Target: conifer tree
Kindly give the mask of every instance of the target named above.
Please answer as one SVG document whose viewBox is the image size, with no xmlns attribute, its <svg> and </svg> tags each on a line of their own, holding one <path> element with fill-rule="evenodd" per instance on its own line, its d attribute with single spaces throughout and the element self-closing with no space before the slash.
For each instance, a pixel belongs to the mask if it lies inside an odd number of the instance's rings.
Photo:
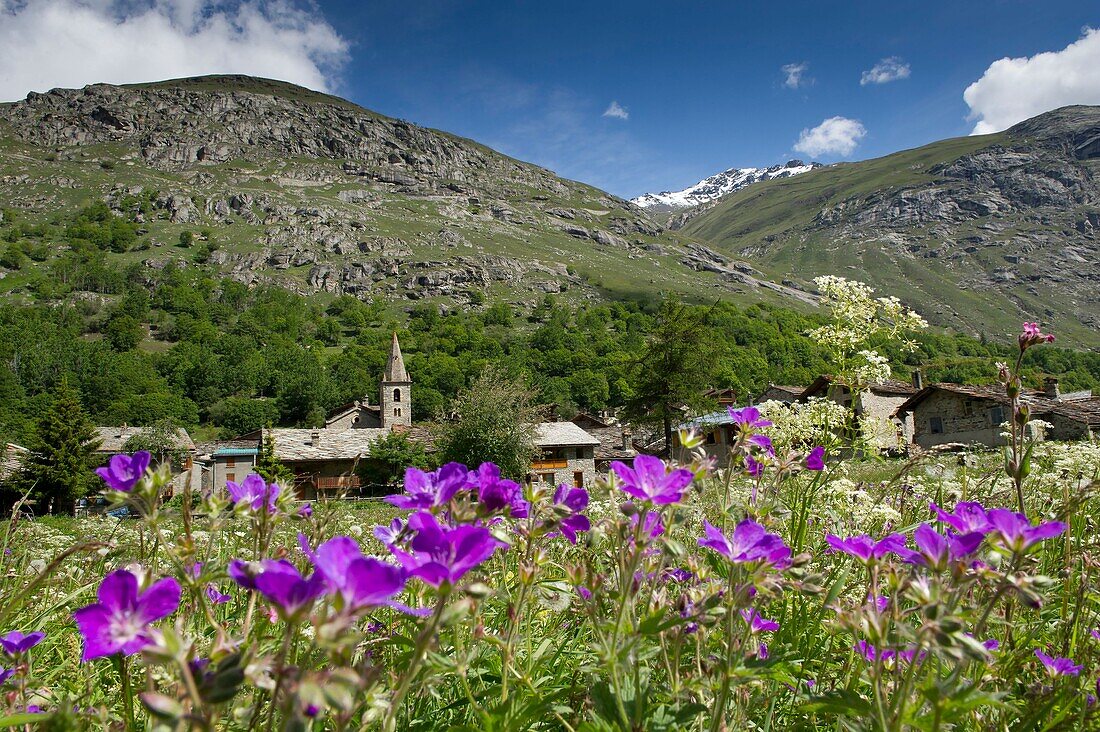
<svg viewBox="0 0 1100 732">
<path fill-rule="evenodd" d="M 264 480 L 270 483 L 277 483 L 282 486 L 289 487 L 293 485 L 294 479 L 294 474 L 286 465 L 279 461 L 275 453 L 275 443 L 272 428 L 269 424 L 265 429 L 260 451 L 255 470 Z"/>
<path fill-rule="evenodd" d="M 31 450 L 24 465 L 22 481 L 37 501 L 40 509 L 50 513 L 71 513 L 75 500 L 87 494 L 96 485 L 97 479 L 93 471 L 97 463 L 95 455 L 99 442 L 95 427 L 82 407 L 78 393 L 62 378 L 53 396 L 52 402 L 37 423 Z"/>
</svg>

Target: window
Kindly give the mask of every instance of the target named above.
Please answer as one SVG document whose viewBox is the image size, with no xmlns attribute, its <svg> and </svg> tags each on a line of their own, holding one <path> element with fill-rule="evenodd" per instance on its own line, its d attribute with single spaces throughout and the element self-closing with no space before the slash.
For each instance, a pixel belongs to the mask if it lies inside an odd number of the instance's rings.
<svg viewBox="0 0 1100 732">
<path fill-rule="evenodd" d="M 394 417 L 400 417 L 401 415 L 401 409 L 399 408 L 394 408 L 393 413 Z"/>
<path fill-rule="evenodd" d="M 1004 410 L 1002 406 L 997 406 L 989 409 L 989 415 L 991 426 L 997 427 L 1005 421 Z"/>
<path fill-rule="evenodd" d="M 393 401 L 397 402 L 401 402 L 401 391 L 398 387 L 393 390 Z"/>
<path fill-rule="evenodd" d="M 552 472 L 548 472 L 539 474 L 539 478 L 542 483 L 546 485 L 553 485 L 555 478 L 555 474 Z"/>
<path fill-rule="evenodd" d="M 228 472 L 227 474 L 226 472 L 226 480 L 228 481 L 235 482 L 236 480 L 235 475 L 236 474 L 232 472 Z"/>
<path fill-rule="evenodd" d="M 962 409 L 963 415 L 967 417 L 972 416 L 974 409 L 974 403 L 971 399 L 967 399 L 963 401 Z"/>
<path fill-rule="evenodd" d="M 581 471 L 575 471 L 573 474 L 573 480 L 575 488 L 581 488 L 584 484 L 584 473 Z"/>
<path fill-rule="evenodd" d="M 226 461 L 226 468 L 236 468 L 236 462 L 235 457 L 228 457 Z"/>
<path fill-rule="evenodd" d="M 716 434 L 713 430 L 706 433 L 706 444 L 711 445 L 716 443 Z"/>
<path fill-rule="evenodd" d="M 944 431 L 942 417 L 931 417 L 929 421 L 929 426 L 931 434 L 943 434 Z"/>
</svg>

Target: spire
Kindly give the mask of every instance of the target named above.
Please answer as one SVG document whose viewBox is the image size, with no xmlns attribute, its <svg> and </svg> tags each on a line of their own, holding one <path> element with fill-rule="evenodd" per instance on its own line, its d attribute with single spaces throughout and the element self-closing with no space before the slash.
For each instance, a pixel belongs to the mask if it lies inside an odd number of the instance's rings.
<svg viewBox="0 0 1100 732">
<path fill-rule="evenodd" d="M 396 331 L 392 335 L 391 353 L 384 374 L 384 381 L 394 383 L 411 382 L 406 371 Z"/>
</svg>

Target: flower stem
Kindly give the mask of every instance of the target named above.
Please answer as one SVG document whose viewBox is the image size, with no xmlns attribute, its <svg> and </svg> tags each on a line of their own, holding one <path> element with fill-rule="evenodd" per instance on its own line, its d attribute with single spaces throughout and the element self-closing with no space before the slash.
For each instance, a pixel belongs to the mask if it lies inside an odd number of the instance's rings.
<svg viewBox="0 0 1100 732">
<path fill-rule="evenodd" d="M 127 725 L 127 729 L 132 731 L 137 729 L 134 716 L 133 703 L 128 664 L 127 658 L 120 654 L 116 656 L 117 662 L 117 667 L 120 677 L 125 718 Z"/>
<path fill-rule="evenodd" d="M 392 697 L 382 727 L 385 732 L 393 732 L 396 728 L 397 715 L 423 660 L 431 640 L 439 626 L 451 588 L 447 582 L 440 586 L 440 593 L 435 610 L 428 623 L 422 630 L 417 639 L 413 655 L 398 687 Z"/>
</svg>

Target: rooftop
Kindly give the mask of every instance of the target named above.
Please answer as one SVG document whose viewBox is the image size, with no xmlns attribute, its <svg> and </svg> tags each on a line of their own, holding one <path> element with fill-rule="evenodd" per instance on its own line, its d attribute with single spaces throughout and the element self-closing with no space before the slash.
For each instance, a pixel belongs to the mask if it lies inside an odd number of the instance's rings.
<svg viewBox="0 0 1100 732">
<path fill-rule="evenodd" d="M 146 427 L 123 426 L 119 427 L 107 426 L 100 426 L 96 428 L 100 444 L 96 451 L 103 452 L 118 453 L 124 451 L 126 443 L 132 438 L 143 433 Z M 173 439 L 172 446 L 177 449 L 183 449 L 189 451 L 195 450 L 196 446 L 185 429 L 178 428 Z"/>
<path fill-rule="evenodd" d="M 565 446 L 598 446 L 601 442 L 583 429 L 572 422 L 547 422 L 535 424 L 536 438 L 536 444 L 540 447 Z"/>
<path fill-rule="evenodd" d="M 280 460 L 290 462 L 338 460 L 354 460 L 364 456 L 369 452 L 371 443 L 387 434 L 389 430 L 378 428 L 368 428 L 349 430 L 343 430 L 296 428 L 276 428 L 270 431 L 274 439 L 275 455 Z"/>
</svg>

